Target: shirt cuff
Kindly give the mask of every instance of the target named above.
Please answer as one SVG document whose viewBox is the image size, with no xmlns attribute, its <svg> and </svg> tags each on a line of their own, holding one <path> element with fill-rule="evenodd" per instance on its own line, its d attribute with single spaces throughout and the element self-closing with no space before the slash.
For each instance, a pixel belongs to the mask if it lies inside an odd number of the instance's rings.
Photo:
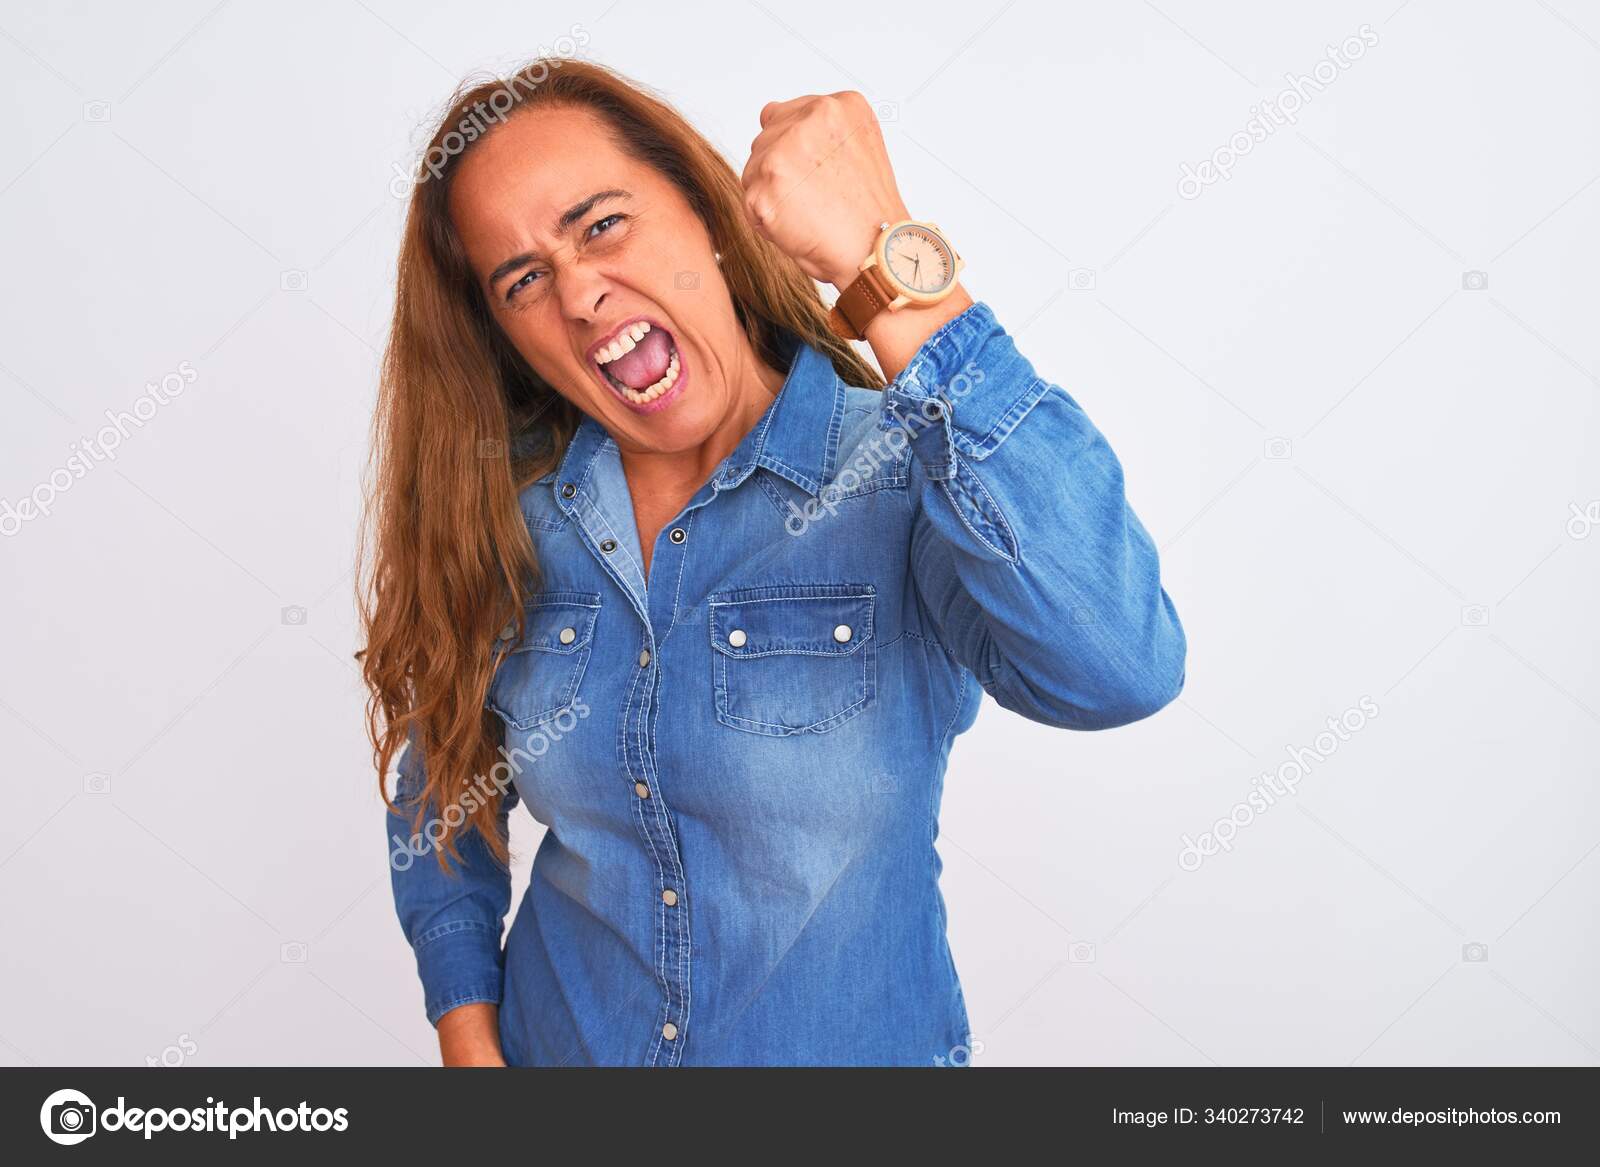
<svg viewBox="0 0 1600 1167">
<path fill-rule="evenodd" d="M 499 1005 L 503 992 L 503 954 L 498 930 L 475 921 L 459 921 L 440 925 L 419 936 L 413 947 L 424 993 L 427 1018 L 435 1026 L 444 1014 L 464 1004 L 483 1002 Z"/>
<path fill-rule="evenodd" d="M 1020 353 L 985 301 L 976 301 L 933 333 L 884 392 L 884 407 L 878 424 L 881 429 L 907 428 L 914 447 L 940 478 L 941 465 L 954 451 L 978 462 L 992 454 L 1051 386 Z M 944 440 L 933 445 L 915 440 L 930 430 L 942 431 Z M 942 446 L 943 459 L 935 453 Z"/>
</svg>

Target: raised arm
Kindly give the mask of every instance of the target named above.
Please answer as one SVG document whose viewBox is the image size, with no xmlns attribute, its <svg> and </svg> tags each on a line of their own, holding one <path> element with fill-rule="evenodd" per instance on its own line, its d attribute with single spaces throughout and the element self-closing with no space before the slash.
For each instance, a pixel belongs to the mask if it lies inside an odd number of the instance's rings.
<svg viewBox="0 0 1600 1167">
<path fill-rule="evenodd" d="M 1001 705 L 1033 720 L 1070 729 L 1115 727 L 1148 716 L 1177 697 L 1185 678 L 1186 639 L 1172 603 L 1161 584 L 1156 548 L 1124 496 L 1122 465 L 1103 436 L 1067 391 L 1039 377 L 984 302 L 975 303 L 936 330 L 886 390 L 880 427 L 909 433 L 914 507 L 912 573 L 928 629 Z"/>
</svg>

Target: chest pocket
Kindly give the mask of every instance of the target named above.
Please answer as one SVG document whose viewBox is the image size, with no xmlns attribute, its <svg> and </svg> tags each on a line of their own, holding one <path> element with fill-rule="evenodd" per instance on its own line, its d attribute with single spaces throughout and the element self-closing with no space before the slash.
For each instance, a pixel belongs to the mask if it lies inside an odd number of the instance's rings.
<svg viewBox="0 0 1600 1167">
<path fill-rule="evenodd" d="M 717 593 L 710 596 L 710 626 L 716 718 L 721 724 L 739 730 L 772 736 L 829 731 L 863 711 L 875 698 L 876 664 L 874 633 L 875 591 L 869 584 L 820 584 L 755 587 Z"/>
<path fill-rule="evenodd" d="M 489 688 L 487 703 L 512 729 L 525 730 L 550 720 L 572 705 L 591 655 L 594 630 L 600 607 L 599 593 L 552 591 L 530 596 L 525 609 L 525 631 L 523 637 L 500 662 Z M 516 625 L 510 625 L 501 634 L 502 645 L 515 639 Z"/>
</svg>

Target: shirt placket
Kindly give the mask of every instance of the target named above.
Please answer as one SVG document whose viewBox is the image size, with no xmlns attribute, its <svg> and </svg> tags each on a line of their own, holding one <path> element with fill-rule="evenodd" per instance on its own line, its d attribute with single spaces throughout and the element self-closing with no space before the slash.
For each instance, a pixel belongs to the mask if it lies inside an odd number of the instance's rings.
<svg viewBox="0 0 1600 1167">
<path fill-rule="evenodd" d="M 652 726 L 660 690 L 655 623 L 670 631 L 693 512 L 715 494 L 713 489 L 704 489 L 659 539 L 652 561 L 652 574 L 664 583 L 658 589 L 659 602 L 652 606 L 640 566 L 624 553 L 620 535 L 594 497 L 586 479 L 583 487 L 571 482 L 557 483 L 558 494 L 596 559 L 629 598 L 638 619 L 636 653 L 626 665 L 632 674 L 626 687 L 616 746 L 620 772 L 629 784 L 634 824 L 655 872 L 654 939 L 655 975 L 661 999 L 644 1064 L 651 1066 L 677 1066 L 682 1062 L 690 1010 L 691 958 L 687 884 L 679 843 L 658 779 Z M 663 608 L 652 619 L 651 607 Z"/>
</svg>

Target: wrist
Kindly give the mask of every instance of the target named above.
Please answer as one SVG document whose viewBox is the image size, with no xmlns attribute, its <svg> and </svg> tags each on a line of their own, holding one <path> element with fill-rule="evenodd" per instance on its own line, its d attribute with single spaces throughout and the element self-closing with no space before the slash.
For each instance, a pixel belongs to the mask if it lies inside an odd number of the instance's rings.
<svg viewBox="0 0 1600 1167">
<path fill-rule="evenodd" d="M 904 205 L 900 204 L 897 208 L 892 208 L 863 227 L 858 238 L 842 249 L 840 257 L 831 261 L 827 267 L 826 282 L 830 283 L 841 293 L 859 276 L 862 265 L 875 249 L 883 224 L 900 222 L 912 218 Z"/>
<path fill-rule="evenodd" d="M 880 312 L 865 328 L 865 340 L 871 348 L 886 379 L 892 381 L 897 377 L 927 340 L 944 325 L 973 305 L 974 299 L 958 281 L 947 297 L 932 305 L 908 304 L 897 310 Z"/>
<path fill-rule="evenodd" d="M 443 1015 L 438 1022 L 437 1031 L 442 1061 L 445 1066 L 505 1066 L 498 1034 L 498 1007 L 492 1003 L 478 1002 L 458 1007 Z"/>
</svg>

